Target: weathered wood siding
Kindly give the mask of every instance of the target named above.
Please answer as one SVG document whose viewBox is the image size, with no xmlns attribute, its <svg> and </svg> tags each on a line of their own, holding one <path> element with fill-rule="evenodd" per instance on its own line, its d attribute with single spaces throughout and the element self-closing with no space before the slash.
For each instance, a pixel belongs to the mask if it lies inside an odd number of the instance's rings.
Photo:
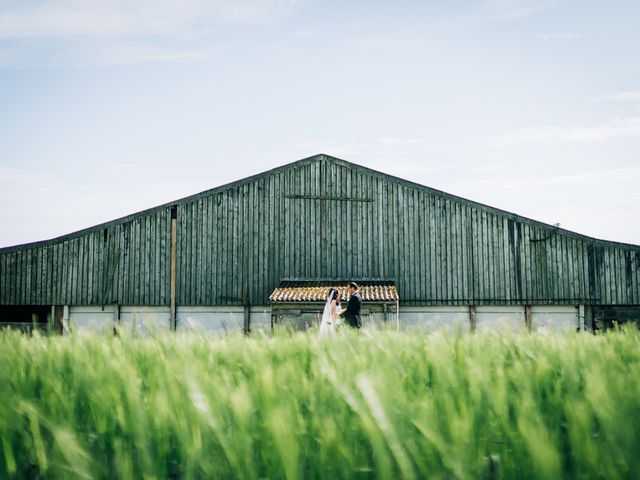
<svg viewBox="0 0 640 480">
<path fill-rule="evenodd" d="M 269 295 L 282 278 L 395 278 L 403 304 L 575 304 L 640 305 L 640 247 L 591 239 L 369 170 L 334 158 L 320 155 L 173 203 L 177 208 L 177 305 L 211 305 L 266 304 Z M 79 233 L 37 245 L 0 250 L 0 304 L 87 304 L 169 305 L 171 204 Z"/>
<path fill-rule="evenodd" d="M 5 253 L 0 252 L 0 304 L 65 305 L 102 305 L 112 303 L 139 305 L 163 305 L 169 301 L 169 284 L 168 279 L 170 211 L 165 208 L 132 221 L 103 228 L 72 238 L 38 247 L 19 249 Z"/>
</svg>

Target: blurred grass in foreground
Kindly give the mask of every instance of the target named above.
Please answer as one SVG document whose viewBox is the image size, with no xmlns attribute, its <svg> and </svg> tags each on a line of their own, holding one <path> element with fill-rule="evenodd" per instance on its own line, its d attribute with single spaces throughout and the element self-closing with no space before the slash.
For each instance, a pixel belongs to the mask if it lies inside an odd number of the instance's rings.
<svg viewBox="0 0 640 480">
<path fill-rule="evenodd" d="M 356 336 L 346 333 L 333 341 L 321 341 L 313 335 L 302 334 L 260 338 L 228 337 L 216 340 L 195 334 L 160 334 L 152 338 L 74 336 L 66 337 L 26 337 L 10 331 L 0 333 L 0 478 L 426 478 L 640 478 L 640 336 L 637 331 L 603 336 L 579 335 L 548 336 L 481 333 L 470 335 L 383 333 Z"/>
</svg>

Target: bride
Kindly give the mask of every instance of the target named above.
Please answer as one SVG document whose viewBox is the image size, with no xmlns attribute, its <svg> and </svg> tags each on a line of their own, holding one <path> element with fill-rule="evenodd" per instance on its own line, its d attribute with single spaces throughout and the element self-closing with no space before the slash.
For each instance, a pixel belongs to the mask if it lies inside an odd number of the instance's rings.
<svg viewBox="0 0 640 480">
<path fill-rule="evenodd" d="M 339 291 L 332 288 L 329 292 L 323 312 L 319 333 L 320 337 L 331 337 L 335 336 L 336 330 L 336 322 L 338 317 L 337 306 L 339 303 Z"/>
</svg>

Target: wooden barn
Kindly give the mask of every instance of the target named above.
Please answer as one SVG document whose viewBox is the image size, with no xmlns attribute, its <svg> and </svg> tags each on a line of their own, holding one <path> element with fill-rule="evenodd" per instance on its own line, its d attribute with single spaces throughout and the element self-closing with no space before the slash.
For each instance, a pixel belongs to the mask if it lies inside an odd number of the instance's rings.
<svg viewBox="0 0 640 480">
<path fill-rule="evenodd" d="M 313 323 L 323 305 L 316 295 L 312 300 L 296 300 L 296 289 L 308 288 L 307 282 L 327 282 L 321 288 L 355 278 L 375 287 L 393 287 L 394 296 L 380 302 L 364 299 L 364 324 L 398 323 L 401 328 L 433 329 L 442 326 L 476 329 L 504 325 L 519 329 L 590 329 L 640 318 L 640 246 L 597 240 L 388 175 L 326 155 L 320 154 L 164 205 L 54 239 L 0 249 L 0 322 L 13 322 L 24 328 L 67 325 L 78 328 L 109 328 L 115 322 L 138 327 L 150 324 L 170 329 L 195 328 L 230 331 L 269 328 L 278 321 Z M 289 295 L 284 302 L 276 290 L 289 280 Z"/>
</svg>

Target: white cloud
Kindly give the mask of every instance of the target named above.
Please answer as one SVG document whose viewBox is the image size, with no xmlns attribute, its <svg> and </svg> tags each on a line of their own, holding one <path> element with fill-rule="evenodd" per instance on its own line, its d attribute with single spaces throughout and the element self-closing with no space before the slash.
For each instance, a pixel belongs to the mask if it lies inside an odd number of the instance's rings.
<svg viewBox="0 0 640 480">
<path fill-rule="evenodd" d="M 212 45 L 198 45 L 191 48 L 172 45 L 163 47 L 142 41 L 118 41 L 97 44 L 73 51 L 73 58 L 70 63 L 76 62 L 81 64 L 99 67 L 110 66 L 122 66 L 146 63 L 175 63 L 201 60 L 211 58 L 219 52 L 220 48 Z"/>
<path fill-rule="evenodd" d="M 415 47 L 420 44 L 414 32 L 407 30 L 402 31 L 386 32 L 381 32 L 361 34 L 354 34 L 343 39 L 341 41 L 346 47 L 350 47 L 381 50 L 402 49 Z"/>
<path fill-rule="evenodd" d="M 376 140 L 375 143 L 381 145 L 394 147 L 402 145 L 420 144 L 424 142 L 424 139 L 418 138 L 400 138 L 395 137 L 391 138 L 381 138 Z"/>
<path fill-rule="evenodd" d="M 636 101 L 640 101 L 640 89 L 635 91 L 626 91 L 601 97 L 600 100 L 619 101 L 625 102 L 628 101 L 634 102 Z"/>
<path fill-rule="evenodd" d="M 221 24 L 254 24 L 289 13 L 311 2 L 307 0 L 194 0 L 187 2 L 176 0 L 48 0 L 41 2 L 10 2 L 0 7 L 0 38 L 54 38 L 74 36 L 111 37 L 157 35 L 196 35 L 208 32 L 213 26 Z"/>
<path fill-rule="evenodd" d="M 92 66 L 103 67 L 148 63 L 184 62 L 209 58 L 223 47 L 214 34 L 223 27 L 243 25 L 247 26 L 265 23 L 293 13 L 299 9 L 312 4 L 316 0 L 193 0 L 186 2 L 178 0 L 70 0 L 20 1 L 4 3 L 0 0 L 0 68 L 35 68 Z"/>
<path fill-rule="evenodd" d="M 369 139 L 355 138 L 333 139 L 321 139 L 298 143 L 295 146 L 305 152 L 322 153 L 332 154 L 338 156 L 361 155 L 374 153 L 384 148 L 393 149 L 394 154 L 401 153 L 401 147 L 410 147 L 422 144 L 426 140 L 419 138 L 384 137 L 386 138 Z"/>
<path fill-rule="evenodd" d="M 551 9 L 555 7 L 563 1 L 561 0 L 486 0 L 468 14 L 457 19 L 466 22 L 487 22 L 516 20 Z"/>
<path fill-rule="evenodd" d="M 561 126 L 555 125 L 534 127 L 521 130 L 494 138 L 492 142 L 493 146 L 504 147 L 529 143 L 554 143 L 600 141 L 604 141 L 621 138 L 631 138 L 640 137 L 640 117 L 627 117 L 623 118 L 617 118 L 598 125 L 584 126 Z"/>
<path fill-rule="evenodd" d="M 583 188 L 587 186 L 600 187 L 604 185 L 623 184 L 636 184 L 640 177 L 640 166 L 625 167 L 596 170 L 581 171 L 567 175 L 560 175 L 548 178 L 548 182 L 552 184 L 580 185 Z M 624 201 L 627 202 L 636 202 L 638 199 L 638 194 Z M 599 203 L 603 200 L 599 197 L 598 201 Z M 619 203 L 620 199 L 615 201 Z"/>
<path fill-rule="evenodd" d="M 573 33 L 565 32 L 563 33 L 548 33 L 538 34 L 538 38 L 545 40 L 575 40 L 583 37 L 583 35 Z"/>
</svg>

